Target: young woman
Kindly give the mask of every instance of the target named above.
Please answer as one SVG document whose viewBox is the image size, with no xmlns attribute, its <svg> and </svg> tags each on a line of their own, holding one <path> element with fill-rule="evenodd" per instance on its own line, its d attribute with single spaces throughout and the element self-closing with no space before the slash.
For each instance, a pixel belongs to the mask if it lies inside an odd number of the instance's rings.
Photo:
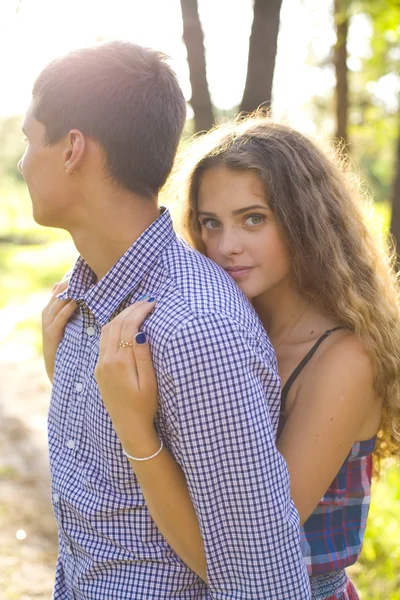
<svg viewBox="0 0 400 600">
<path fill-rule="evenodd" d="M 358 204 L 358 191 L 344 171 L 302 134 L 257 116 L 225 125 L 196 141 L 186 153 L 195 164 L 190 165 L 184 215 L 184 230 L 191 244 L 225 269 L 252 302 L 274 346 L 282 382 L 282 405 L 278 447 L 286 459 L 291 477 L 291 491 L 302 523 L 302 544 L 314 600 L 348 600 L 359 598 L 344 569 L 355 562 L 360 552 L 369 508 L 373 452 L 378 459 L 399 450 L 400 442 L 400 331 L 397 282 L 388 260 L 374 244 L 364 224 Z M 206 560 L 196 517 L 181 469 L 165 447 L 158 454 L 159 441 L 156 428 L 157 388 L 148 344 L 141 333 L 135 340 L 142 322 L 155 306 L 145 299 L 122 312 L 103 330 L 96 376 L 105 405 L 118 432 L 119 422 L 129 423 L 132 410 L 143 415 L 143 435 L 137 440 L 120 439 L 124 449 L 127 444 L 132 454 L 149 460 L 131 462 L 154 520 L 177 554 L 201 577 L 206 580 Z M 43 314 L 45 359 L 50 378 L 57 344 L 61 338 L 63 327 L 75 307 L 56 298 L 57 288 Z M 108 349 L 120 339 L 133 340 L 133 347 L 115 362 Z M 136 366 L 128 380 L 125 375 L 129 366 Z"/>
</svg>

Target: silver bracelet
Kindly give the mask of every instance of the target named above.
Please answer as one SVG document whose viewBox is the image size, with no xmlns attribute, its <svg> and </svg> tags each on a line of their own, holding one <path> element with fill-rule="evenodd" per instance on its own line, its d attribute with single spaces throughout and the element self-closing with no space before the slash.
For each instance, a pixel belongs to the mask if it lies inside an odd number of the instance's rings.
<svg viewBox="0 0 400 600">
<path fill-rule="evenodd" d="M 125 448 L 122 448 L 123 452 L 124 455 L 131 460 L 139 462 L 146 461 L 150 460 L 156 457 L 162 450 L 164 446 L 163 441 L 164 440 L 161 440 L 161 444 L 159 449 L 152 455 L 144 458 L 138 458 L 128 454 L 124 449 Z"/>
</svg>

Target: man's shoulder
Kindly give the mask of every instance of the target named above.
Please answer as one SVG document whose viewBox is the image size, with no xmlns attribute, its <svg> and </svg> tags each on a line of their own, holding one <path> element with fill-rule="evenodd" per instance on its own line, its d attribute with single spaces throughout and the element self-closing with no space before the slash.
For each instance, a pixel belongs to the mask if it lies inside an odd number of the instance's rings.
<svg viewBox="0 0 400 600">
<path fill-rule="evenodd" d="M 240 330 L 245 332 L 260 344 L 269 346 L 268 338 L 251 304 L 228 274 L 212 261 L 179 238 L 166 249 L 162 256 L 163 283 L 157 293 L 157 302 L 153 317 L 149 321 L 149 325 L 157 329 L 160 335 L 159 339 L 169 340 L 178 332 L 207 320 L 213 319 L 233 323 Z"/>
<path fill-rule="evenodd" d="M 250 303 L 231 278 L 222 268 L 182 240 L 178 238 L 168 249 L 163 258 L 165 271 L 169 273 L 170 283 L 170 288 L 175 290 L 176 299 L 180 298 L 182 308 L 186 307 L 187 315 L 191 318 L 201 317 L 210 313 L 216 314 L 220 313 L 241 323 L 254 322 L 254 326 L 259 326 L 258 319 Z"/>
</svg>

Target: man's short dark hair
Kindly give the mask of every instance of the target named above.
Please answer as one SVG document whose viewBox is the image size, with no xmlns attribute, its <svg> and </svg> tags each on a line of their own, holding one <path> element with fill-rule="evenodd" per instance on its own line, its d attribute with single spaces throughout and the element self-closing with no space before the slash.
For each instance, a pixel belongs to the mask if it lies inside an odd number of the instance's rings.
<svg viewBox="0 0 400 600">
<path fill-rule="evenodd" d="M 115 41 L 93 47 L 76 50 L 51 62 L 41 73 L 34 84 L 32 110 L 33 116 L 45 126 L 48 145 L 54 144 L 75 128 L 99 143 L 107 154 L 106 168 L 115 181 L 131 191 L 144 197 L 152 197 L 156 195 L 170 173 L 186 115 L 186 103 L 174 73 L 168 65 L 165 54 L 127 42 Z"/>
</svg>

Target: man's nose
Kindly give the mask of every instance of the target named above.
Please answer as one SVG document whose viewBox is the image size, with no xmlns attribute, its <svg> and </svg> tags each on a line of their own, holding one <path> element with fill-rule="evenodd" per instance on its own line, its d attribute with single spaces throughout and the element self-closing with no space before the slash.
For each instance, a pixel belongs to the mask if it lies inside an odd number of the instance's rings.
<svg viewBox="0 0 400 600">
<path fill-rule="evenodd" d="M 22 158 L 18 161 L 17 166 L 17 167 L 21 174 L 23 174 L 22 169 L 23 160 Z"/>
</svg>

